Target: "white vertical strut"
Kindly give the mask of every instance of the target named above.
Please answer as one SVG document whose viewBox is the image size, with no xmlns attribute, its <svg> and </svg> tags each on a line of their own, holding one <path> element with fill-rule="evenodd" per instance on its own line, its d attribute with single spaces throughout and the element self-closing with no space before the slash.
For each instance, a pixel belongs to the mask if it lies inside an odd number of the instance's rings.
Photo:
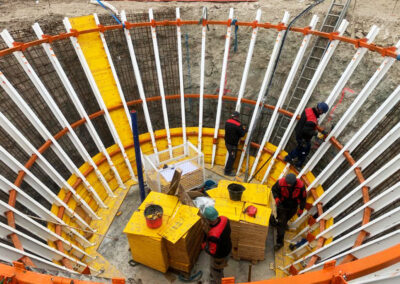
<svg viewBox="0 0 400 284">
<path fill-rule="evenodd" d="M 198 151 L 202 153 L 202 137 L 203 119 L 203 115 L 204 93 L 204 87 L 205 65 L 205 58 L 206 40 L 206 36 L 207 26 L 206 25 L 202 23 L 203 24 L 202 29 L 202 42 L 201 49 L 200 70 L 200 80 L 199 101 L 199 113 L 198 134 Z M 202 16 L 202 20 L 203 20 L 207 21 L 207 11 L 205 7 L 203 9 Z"/>
<path fill-rule="evenodd" d="M 78 205 L 82 205 L 82 209 L 93 219 L 99 220 L 100 218 L 91 208 L 76 192 L 68 183 L 53 167 L 42 155 L 23 135 L 0 111 L 0 125 L 18 144 L 29 156 L 35 154 L 38 158 L 36 162 L 43 170 L 47 175 L 51 177 L 54 182 L 61 188 L 63 187 L 72 193 L 74 199 Z"/>
<path fill-rule="evenodd" d="M 80 259 L 85 256 L 92 260 L 95 258 L 88 254 L 83 250 L 77 246 L 68 241 L 61 236 L 50 230 L 46 227 L 42 225 L 30 218 L 26 215 L 8 204 L 0 200 L 0 214 L 4 216 L 5 212 L 9 211 L 13 212 L 15 221 L 16 224 L 28 230 L 33 234 L 39 238 L 45 241 L 53 241 L 59 240 L 63 243 L 63 247 L 68 251 Z"/>
<path fill-rule="evenodd" d="M 338 40 L 331 41 L 316 70 L 314 75 L 307 88 L 295 112 L 292 117 L 290 122 L 280 143 L 272 158 L 264 175 L 262 182 L 264 183 L 268 176 L 273 166 L 278 155 L 281 151 L 286 145 L 294 128 L 294 127 L 297 122 L 296 118 L 304 109 L 314 89 L 322 75 L 326 67 L 336 48 L 340 41 Z M 339 35 L 343 35 L 349 23 L 344 19 L 341 23 L 338 29 Z"/>
<path fill-rule="evenodd" d="M 272 74 L 273 67 L 280 47 L 282 43 L 282 38 L 285 31 L 283 30 L 278 32 L 277 39 L 276 37 L 275 43 L 268 65 L 257 99 L 249 126 L 248 133 L 252 133 L 258 114 L 262 109 L 261 102 Z M 246 152 L 249 142 L 251 136 L 247 135 L 244 143 L 242 152 L 238 166 L 236 174 L 237 175 L 239 174 Z M 290 15 L 286 10 L 282 22 L 283 24 L 287 25 Z M 252 47 L 251 44 L 257 35 L 257 31 L 253 31 L 253 33 L 250 45 L 249 52 L 250 54 L 250 49 L 253 49 L 254 43 Z M 240 111 L 240 99 L 241 101 L 240 90 L 239 95 L 238 101 L 236 107 L 236 111 Z M 247 75 L 248 69 L 245 68 L 246 78 L 247 80 Z M 261 19 L 257 13 L 258 18 L 255 20 L 258 21 Z M 243 88 L 242 96 L 244 91 L 244 86 Z M 244 79 L 241 80 L 243 84 Z M 243 74 L 243 78 L 244 78 L 245 74 Z M 249 53 L 248 56 L 249 59 Z"/>
<path fill-rule="evenodd" d="M 278 110 L 283 104 L 285 100 L 291 85 L 293 81 L 305 52 L 307 48 L 311 38 L 311 33 L 304 36 L 299 49 L 284 86 L 282 90 L 272 115 L 266 131 L 264 135 L 251 170 L 249 177 L 251 179 L 256 169 L 264 147 L 266 143 L 269 139 L 276 122 L 278 115 Z M 279 48 L 278 48 L 277 44 L 281 45 L 283 35 L 286 31 L 279 31 L 277 38 L 274 48 L 275 54 L 273 53 L 271 56 L 270 62 L 275 60 L 271 57 L 273 55 L 277 56 Z M 314 15 L 311 21 L 309 26 L 314 29 L 318 20 L 318 16 Z M 284 20 L 288 21 L 289 13 L 285 11 Z M 268 82 L 266 77 L 268 73 L 266 73 L 263 84 L 265 84 L 265 89 Z M 268 75 L 269 77 L 272 75 Z"/>
<path fill-rule="evenodd" d="M 372 130 L 389 112 L 400 100 L 400 84 L 395 90 L 375 112 L 368 120 L 346 144 L 336 156 L 330 162 L 323 170 L 311 183 L 306 190 L 308 191 L 312 188 L 316 188 L 328 179 L 342 163 L 345 159 L 344 155 L 343 155 L 345 151 L 349 151 L 350 153 L 357 147 Z M 304 212 L 301 216 L 291 223 L 291 228 L 295 228 L 303 222 L 308 215 L 312 215 L 316 213 L 316 208 L 312 207 L 309 211 Z M 340 178 L 335 181 L 335 187 L 338 182 L 344 179 L 344 174 Z M 353 176 L 356 174 L 352 171 Z"/>
<path fill-rule="evenodd" d="M 360 259 L 384 250 L 389 248 L 400 242 L 400 230 L 395 230 L 360 246 L 358 246 L 339 254 L 332 257 L 324 260 L 312 266 L 300 271 L 300 273 L 304 273 L 310 271 L 314 271 L 320 269 L 326 262 L 331 261 L 335 259 L 337 263 L 341 263 L 349 253 L 357 259 Z M 373 280 L 375 276 L 371 275 L 365 276 L 358 281 L 358 279 L 347 282 L 350 284 L 365 284 L 369 283 L 388 284 L 394 284 L 399 283 L 398 267 L 397 269 L 397 273 L 393 273 L 393 275 L 387 274 L 384 276 L 382 276 L 375 282 L 366 281 L 366 277 L 369 280 Z M 397 266 L 399 265 L 397 262 Z M 388 267 L 391 268 L 392 266 Z M 378 271 L 381 272 L 382 270 Z"/>
<path fill-rule="evenodd" d="M 132 40 L 129 29 L 125 28 L 124 31 L 132 64 L 135 77 L 138 88 L 139 94 L 142 101 L 142 105 L 145 119 L 148 130 L 152 143 L 154 153 L 158 152 L 152 125 L 145 95 L 142 81 L 136 57 L 133 46 Z M 127 21 L 125 10 L 121 10 L 121 18 L 122 22 L 126 23 Z"/>
<path fill-rule="evenodd" d="M 125 150 L 124 146 L 121 141 L 119 137 L 118 133 L 113 122 L 100 92 L 83 53 L 79 43 L 76 37 L 70 37 L 72 44 L 87 78 L 100 108 L 104 111 L 104 117 L 107 124 L 112 135 L 114 140 L 120 149 L 122 155 L 129 172 L 132 179 L 136 179 L 130 162 Z M 71 32 L 72 27 L 67 16 L 63 21 L 65 27 L 67 32 Z"/>
<path fill-rule="evenodd" d="M 177 26 L 177 41 L 178 57 L 179 79 L 180 86 L 181 106 L 182 131 L 183 142 L 185 145 L 187 140 L 186 129 L 185 106 L 184 89 L 183 72 L 182 57 L 182 53 L 181 32 L 181 28 L 179 24 L 180 18 L 180 9 L 176 7 L 176 18 L 178 23 Z"/>
<path fill-rule="evenodd" d="M 368 50 L 368 48 L 364 47 L 359 47 L 346 68 L 339 80 L 335 86 L 332 90 L 325 102 L 331 107 L 345 86 L 345 85 L 361 60 Z M 368 44 L 372 43 L 375 38 L 379 32 L 379 28 L 375 25 L 373 25 L 370 30 L 366 37 Z M 327 114 L 322 114 L 318 120 L 320 124 L 321 124 Z"/>
<path fill-rule="evenodd" d="M 26 193 L 18 187 L 9 181 L 4 177 L 0 174 L 0 190 L 9 195 L 9 190 L 14 190 L 18 193 L 16 198 L 17 202 L 18 202 L 30 210 L 42 219 L 48 222 L 57 223 L 61 225 L 62 230 L 69 234 L 74 234 L 80 240 L 80 243 L 86 244 L 90 244 L 89 242 L 82 240 L 84 239 L 82 235 L 74 229 L 70 228 L 63 220 L 59 218 L 52 212 L 47 209 L 41 204 Z M 66 209 L 66 214 L 72 218 L 76 217 L 75 213 L 69 207 L 65 207 Z M 52 192 L 49 195 L 54 197 L 54 200 L 59 199 L 56 195 L 55 198 Z M 52 202 L 62 204 L 64 203 L 60 200 L 56 202 L 54 201 Z M 88 227 L 88 225 L 82 226 L 82 229 Z M 79 225 L 81 223 L 75 222 Z"/>
<path fill-rule="evenodd" d="M 1 146 L 0 147 L 0 160 L 6 164 L 13 171 L 17 174 L 21 171 L 26 173 L 24 180 L 38 193 L 48 202 L 51 204 L 55 203 L 54 204 L 60 207 L 64 207 L 67 215 L 71 217 L 76 219 L 76 223 L 83 228 L 88 228 L 90 231 L 95 232 L 79 215 L 74 213 L 72 209 L 59 198 L 45 185 L 29 170 L 22 165 Z M 95 245 L 90 242 L 80 234 L 73 229 L 71 230 L 76 237 L 85 247 Z"/>
<path fill-rule="evenodd" d="M 103 208 L 107 208 L 107 207 L 90 184 L 88 182 L 84 176 L 75 165 L 68 155 L 65 152 L 54 137 L 51 134 L 28 105 L 22 98 L 16 90 L 7 79 L 1 71 L 0 73 L 1 85 L 5 91 L 18 107 L 25 115 L 30 121 L 35 128 L 45 140 L 49 140 L 53 143 L 51 147 L 70 172 L 74 174 L 81 179 L 84 186 L 92 195 L 96 201 L 99 206 Z"/>
<path fill-rule="evenodd" d="M 121 85 L 113 62 L 112 57 L 109 51 L 107 43 L 105 39 L 105 34 L 101 31 L 99 31 L 100 37 L 102 41 L 105 52 L 107 56 L 108 61 L 110 65 L 111 70 L 121 99 L 123 107 L 132 131 L 132 124 L 131 117 L 129 113 L 129 111 Z M 100 26 L 100 22 L 96 13 L 93 14 L 95 21 L 96 25 Z"/>
<path fill-rule="evenodd" d="M 68 129 L 67 135 L 71 140 L 73 144 L 84 161 L 89 163 L 93 168 L 96 175 L 105 189 L 107 193 L 110 197 L 115 197 L 107 182 L 95 163 L 78 137 L 52 97 L 34 70 L 22 52 L 16 50 L 13 54 L 19 63 L 38 91 L 61 126 Z M 7 30 L 3 30 L 1 35 L 4 40 L 9 47 L 12 47 L 14 42 L 15 42 Z"/>
<path fill-rule="evenodd" d="M 50 271 L 59 270 L 71 273 L 73 273 L 73 275 L 77 274 L 77 272 L 60 265 L 47 260 L 37 256 L 15 248 L 2 243 L 0 243 L 0 259 L 4 261 L 11 262 L 17 261 L 23 257 L 29 257 L 33 262 L 36 267 L 43 269 L 50 270 Z"/>
<path fill-rule="evenodd" d="M 342 212 L 348 208 L 358 200 L 358 198 L 362 198 L 362 188 L 366 186 L 370 188 L 369 191 L 372 192 L 374 188 L 375 188 L 400 169 L 400 153 L 391 160 L 381 168 L 375 172 L 363 182 L 351 191 L 339 201 L 336 203 L 317 218 L 317 223 L 322 219 L 327 220 L 331 218 L 335 218 L 337 216 Z M 329 197 L 324 199 L 325 202 L 327 202 L 333 197 Z"/>
<path fill-rule="evenodd" d="M 357 238 L 358 234 L 362 231 L 369 233 L 367 238 L 371 238 L 376 235 L 384 231 L 394 227 L 400 223 L 400 207 L 394 207 L 396 208 L 363 225 L 351 231 L 345 235 L 318 249 L 313 251 L 309 254 L 302 258 L 301 258 L 292 264 L 296 264 L 302 261 L 306 261 L 315 255 L 320 257 L 321 262 L 333 256 L 339 252 L 344 251 L 352 247 Z"/>
<path fill-rule="evenodd" d="M 246 86 L 250 66 L 256 41 L 258 30 L 258 26 L 257 26 L 253 28 L 250 42 L 246 59 L 244 70 L 242 76 L 241 84 L 239 90 L 238 97 L 235 109 L 238 112 L 240 112 L 241 106 L 241 100 L 243 97 Z M 260 21 L 262 12 L 259 8 L 256 13 L 255 23 L 261 22 Z"/>
<path fill-rule="evenodd" d="M 222 97 L 224 93 L 224 89 L 226 74 L 227 70 L 228 58 L 230 47 L 231 33 L 232 27 L 230 24 L 227 28 L 226 38 L 225 43 L 225 49 L 223 59 L 221 75 L 219 91 L 218 100 L 217 110 L 216 115 L 216 119 L 214 131 L 212 154 L 211 167 L 213 167 L 215 159 L 217 143 L 218 134 L 220 122 L 222 106 Z M 233 8 L 230 8 L 229 15 L 229 20 L 233 20 Z"/>
<path fill-rule="evenodd" d="M 383 61 L 377 70 L 347 110 L 342 116 L 325 140 L 325 141 L 318 149 L 303 168 L 299 174 L 299 178 L 303 175 L 308 171 L 311 171 L 326 152 L 329 148 L 331 144 L 329 141 L 333 136 L 338 137 L 366 100 L 385 75 L 396 60 L 395 58 L 390 57 L 386 56 Z M 400 41 L 396 45 L 398 54 L 400 46 Z"/>
<path fill-rule="evenodd" d="M 158 47 L 156 31 L 155 26 L 151 25 L 151 29 L 152 37 L 156 67 L 158 82 L 161 97 L 161 101 L 163 113 L 163 117 L 167 136 L 167 141 L 170 155 L 171 159 L 173 155 L 172 152 L 172 147 L 170 131 L 169 126 L 168 113 L 165 96 L 164 89 L 161 66 Z M 149 12 L 149 18 L 150 22 L 154 22 L 153 11 L 150 7 Z"/>
<path fill-rule="evenodd" d="M 8 235 L 14 234 L 18 235 L 20 241 L 23 247 L 32 252 L 48 260 L 53 261 L 60 261 L 65 258 L 73 262 L 76 270 L 81 271 L 86 268 L 86 264 L 73 258 L 68 255 L 53 248 L 48 245 L 41 242 L 7 225 L 0 223 L 0 237 L 5 240 L 7 239 Z M 96 271 L 92 267 L 88 267 L 92 270 L 90 271 Z"/>
<path fill-rule="evenodd" d="M 369 201 L 360 207 L 356 209 L 341 219 L 337 221 L 332 225 L 325 230 L 319 233 L 315 238 L 315 241 L 322 237 L 325 239 L 334 238 L 356 225 L 363 219 L 364 212 L 366 208 L 373 209 L 375 213 L 389 205 L 394 202 L 400 199 L 400 181 L 394 185 Z M 303 255 L 307 250 L 309 246 L 309 242 L 307 242 L 298 248 L 288 254 L 289 255 L 294 254 L 298 256 Z"/>
<path fill-rule="evenodd" d="M 86 121 L 85 125 L 92 138 L 96 145 L 98 149 L 106 158 L 109 165 L 112 170 L 117 181 L 120 187 L 125 189 L 126 188 L 112 160 L 104 146 L 104 145 L 95 129 L 93 124 L 87 114 L 74 89 L 64 71 L 50 44 L 44 42 L 42 45 L 50 61 L 55 69 L 63 84 L 68 94 L 77 110 L 81 116 Z M 37 22 L 32 27 L 36 34 L 39 39 L 42 39 L 44 34 Z"/>
</svg>

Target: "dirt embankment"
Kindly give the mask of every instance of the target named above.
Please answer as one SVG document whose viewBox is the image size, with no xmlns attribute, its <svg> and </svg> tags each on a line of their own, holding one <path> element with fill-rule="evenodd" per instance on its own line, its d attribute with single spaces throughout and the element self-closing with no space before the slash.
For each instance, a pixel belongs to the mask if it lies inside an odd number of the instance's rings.
<svg viewBox="0 0 400 284">
<path fill-rule="evenodd" d="M 228 3 L 193 2 L 143 2 L 109 1 L 119 10 L 125 10 L 129 13 L 147 12 L 150 7 L 155 10 L 174 9 L 181 6 L 182 19 L 200 19 L 202 7 L 207 7 L 210 19 L 227 19 L 229 8 L 233 7 L 238 20 L 253 22 L 257 9 L 262 8 L 262 21 L 276 23 L 282 19 L 284 11 L 289 11 L 292 18 L 312 2 L 306 0 L 263 0 L 256 2 Z M 48 24 L 61 21 L 65 16 L 72 17 L 94 13 L 103 14 L 107 13 L 104 9 L 87 1 L 71 0 L 67 1 L 55 0 L 0 0 L 0 29 L 6 28 L 10 30 L 28 28 L 36 21 L 42 24 Z M 400 22 L 398 18 L 400 10 L 400 3 L 396 6 L 397 0 L 380 0 L 370 1 L 352 0 L 346 18 L 350 23 L 345 35 L 360 38 L 364 38 L 374 23 L 381 28 L 375 42 L 380 45 L 387 46 L 394 45 L 399 39 Z M 271 53 L 276 35 L 275 31 L 260 30 L 257 40 L 244 96 L 253 99 L 257 97 Z M 221 65 L 223 56 L 226 27 L 211 27 L 207 34 L 207 42 L 205 92 L 214 94 L 220 85 Z M 354 47 L 342 43 L 338 47 L 311 98 L 310 104 L 327 97 L 352 57 L 355 51 Z M 238 41 L 238 52 L 230 52 L 226 88 L 230 90 L 230 95 L 237 95 L 242 77 L 242 73 L 250 39 L 249 28 L 240 28 L 237 35 Z M 400 64 L 396 64 L 367 101 L 358 118 L 353 121 L 348 136 L 361 125 L 400 82 Z M 275 104 L 300 45 L 302 34 L 290 34 L 284 48 L 267 103 Z M 188 85 L 187 67 L 185 59 L 184 69 L 186 92 L 198 93 L 200 64 L 200 26 L 190 26 L 182 29 L 188 40 L 192 86 Z M 363 88 L 382 60 L 381 55 L 368 53 L 346 85 L 357 93 Z M 336 111 L 332 121 L 338 120 L 354 99 L 355 95 L 347 97 Z M 312 11 L 320 17 L 320 24 L 332 1 L 327 0 Z M 311 18 L 311 13 L 298 21 L 297 26 L 307 26 Z M 205 120 L 214 116 L 205 114 Z"/>
</svg>

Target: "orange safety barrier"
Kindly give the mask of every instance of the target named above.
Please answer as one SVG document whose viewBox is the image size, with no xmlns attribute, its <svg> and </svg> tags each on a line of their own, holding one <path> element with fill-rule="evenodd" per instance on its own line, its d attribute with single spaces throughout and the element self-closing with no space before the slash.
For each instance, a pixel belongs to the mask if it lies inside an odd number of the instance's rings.
<svg viewBox="0 0 400 284">
<path fill-rule="evenodd" d="M 14 212 L 7 212 L 7 220 L 9 225 L 15 228 Z M 24 166 L 28 169 L 32 167 L 38 157 L 34 153 Z M 21 184 L 26 172 L 20 171 L 14 183 L 18 188 Z M 13 234 L 11 238 L 15 247 L 24 250 L 17 235 Z M 16 198 L 16 194 L 15 190 L 10 190 L 9 203 L 11 206 L 15 206 Z M 37 150 L 41 153 L 45 152 L 52 144 L 51 140 L 48 140 Z M 53 136 L 55 139 L 59 139 L 69 131 L 66 127 Z M 337 141 L 335 137 L 331 137 L 330 141 L 334 146 L 340 150 L 344 147 Z M 71 128 L 75 128 L 85 123 L 86 119 L 81 119 L 71 124 Z M 356 162 L 348 152 L 343 153 L 351 166 Z M 366 209 L 363 218 L 363 222 L 368 223 L 371 211 Z M 27 256 L 21 259 L 27 266 L 35 266 Z M 102 110 L 88 116 L 91 120 L 104 114 Z M 137 105 L 142 103 L 141 99 L 127 102 L 127 106 Z M 293 113 L 280 108 L 278 112 L 290 117 L 292 117 Z M 313 256 L 306 267 L 312 266 L 318 260 L 318 256 Z M 72 267 L 68 259 L 63 258 L 61 263 L 68 268 Z M 210 99 L 218 99 L 218 95 L 205 94 L 203 98 Z M 147 102 L 161 100 L 161 96 L 151 97 L 146 99 Z M 362 173 L 356 169 L 355 172 L 360 182 L 364 180 Z M 242 99 L 243 103 L 255 105 L 257 101 L 246 99 Z M 317 248 L 324 246 L 325 239 L 321 237 L 318 241 Z M 223 100 L 230 101 L 237 101 L 236 97 L 223 96 Z M 184 98 L 199 98 L 199 94 L 186 94 Z M 109 112 L 122 108 L 122 104 L 108 108 Z M 64 213 L 65 208 L 60 207 L 57 217 L 62 218 Z M 361 245 L 365 237 L 360 235 L 357 242 L 354 246 Z M 75 189 L 81 184 L 82 180 L 78 178 L 72 187 Z M 59 251 L 63 252 L 63 245 L 58 241 L 55 245 Z M 325 230 L 325 220 L 320 220 L 320 231 Z M 178 99 L 181 95 L 168 95 L 165 99 Z M 69 192 L 65 197 L 63 201 L 67 203 L 73 195 Z M 363 190 L 364 201 L 369 199 L 368 190 Z M 318 203 L 318 215 L 323 214 L 322 205 Z M 61 226 L 57 225 L 55 231 L 58 235 L 61 235 Z M 85 177 L 94 170 L 90 166 L 84 174 Z M 105 162 L 106 158 L 104 157 L 95 164 L 98 166 Z M 273 110 L 275 106 L 264 104 L 263 107 Z M 249 146 L 259 148 L 260 145 L 252 142 Z M 193 135 L 198 136 L 197 131 L 187 133 L 188 136 Z M 167 135 L 157 135 L 155 139 L 163 139 Z M 110 153 L 111 157 L 119 153 L 120 149 Z M 291 274 L 297 274 L 297 270 L 291 266 Z M 151 138 L 139 140 L 142 143 L 149 142 Z M 310 184 L 304 175 L 302 178 L 307 185 Z M 347 262 L 352 260 L 350 255 L 344 260 Z M 311 194 L 315 197 L 315 189 L 311 189 Z M 270 150 L 264 148 L 263 151 L 273 154 Z M 133 147 L 133 144 L 124 147 L 127 149 Z M 203 135 L 212 137 L 212 134 L 203 134 Z M 172 134 L 172 136 L 178 136 L 181 134 Z M 279 161 L 284 157 L 278 156 Z M 219 135 L 218 138 L 223 138 L 223 135 Z M 297 119 L 301 118 L 298 115 Z"/>
<path fill-rule="evenodd" d="M 6 265 L 0 263 L 0 283 L 25 284 L 38 284 L 36 283 L 45 284 L 99 284 L 105 282 L 99 282 L 78 280 L 70 278 L 56 276 L 34 272 L 26 270 L 25 266 L 20 262 L 13 262 L 13 266 Z M 115 284 L 125 284 L 125 279 L 121 278 L 112 278 L 110 283 Z"/>
<path fill-rule="evenodd" d="M 324 268 L 318 271 L 312 272 L 308 272 L 303 274 L 277 279 L 266 280 L 250 282 L 254 284 L 284 284 L 288 283 L 293 284 L 305 284 L 303 283 L 312 284 L 336 284 L 347 283 L 348 280 L 353 280 L 380 270 L 397 263 L 400 261 L 400 243 L 394 246 L 377 253 L 361 259 L 356 260 L 350 263 L 342 264 L 336 266 L 336 262 L 335 260 L 325 263 Z M 230 278 L 222 279 L 222 284 L 229 284 L 234 283 L 231 276 Z M 249 283 L 241 283 L 245 284 Z"/>
</svg>

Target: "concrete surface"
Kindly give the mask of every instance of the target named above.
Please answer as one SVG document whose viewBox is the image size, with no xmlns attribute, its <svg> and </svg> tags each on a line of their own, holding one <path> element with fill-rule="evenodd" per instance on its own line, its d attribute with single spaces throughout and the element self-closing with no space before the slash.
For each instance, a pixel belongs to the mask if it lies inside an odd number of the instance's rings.
<svg viewBox="0 0 400 284">
<path fill-rule="evenodd" d="M 138 186 L 132 186 L 124 201 L 121 206 L 120 210 L 123 214 L 116 216 L 106 235 L 106 237 L 97 251 L 104 256 L 109 262 L 122 272 L 129 281 L 126 283 L 150 283 L 154 284 L 163 283 L 184 283 L 179 280 L 178 275 L 172 272 L 168 272 L 164 274 L 140 264 L 134 267 L 130 266 L 128 262 L 131 258 L 127 237 L 122 232 L 130 217 L 140 204 L 140 200 Z M 275 276 L 275 271 L 269 269 L 271 262 L 274 262 L 273 241 L 273 230 L 270 228 L 267 243 L 265 260 L 252 266 L 252 270 L 251 281 L 271 278 Z M 247 282 L 250 262 L 246 261 L 237 261 L 231 258 L 225 271 L 225 277 L 234 276 L 237 282 Z M 208 283 L 209 269 L 209 256 L 202 251 L 198 260 L 193 269 L 193 273 L 202 269 L 203 275 L 201 279 L 201 283 Z M 212 179 L 217 182 L 224 177 L 209 170 L 206 170 L 206 179 Z"/>
</svg>

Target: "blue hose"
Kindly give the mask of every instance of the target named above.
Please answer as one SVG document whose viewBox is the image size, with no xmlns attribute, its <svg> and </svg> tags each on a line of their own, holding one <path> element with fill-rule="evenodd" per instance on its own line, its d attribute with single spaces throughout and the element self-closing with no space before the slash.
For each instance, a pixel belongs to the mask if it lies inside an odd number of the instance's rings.
<svg viewBox="0 0 400 284">
<path fill-rule="evenodd" d="M 104 5 L 100 0 L 96 0 L 99 4 L 102 7 L 109 12 L 111 16 L 115 19 L 118 24 L 122 25 L 125 30 L 125 26 L 124 23 L 121 22 L 116 15 L 105 6 Z"/>
<path fill-rule="evenodd" d="M 235 30 L 234 31 L 235 35 L 234 42 L 234 52 L 237 52 L 238 43 L 237 36 L 237 32 L 239 27 L 240 26 L 236 25 L 237 21 L 237 19 L 233 19 L 233 22 L 232 20 L 231 25 L 235 26 Z"/>
</svg>

